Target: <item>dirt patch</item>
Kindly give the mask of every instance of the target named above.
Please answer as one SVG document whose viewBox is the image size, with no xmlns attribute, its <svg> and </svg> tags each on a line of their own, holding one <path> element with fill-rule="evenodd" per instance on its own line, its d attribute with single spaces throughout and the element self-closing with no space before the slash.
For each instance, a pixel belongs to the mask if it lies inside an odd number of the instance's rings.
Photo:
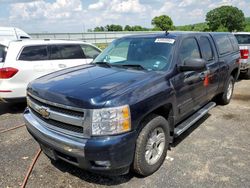
<svg viewBox="0 0 250 188">
<path fill-rule="evenodd" d="M 250 95 L 242 94 L 234 94 L 233 99 L 237 100 L 246 101 L 250 101 Z"/>
<path fill-rule="evenodd" d="M 236 119 L 237 117 L 237 115 L 233 114 L 223 114 L 223 118 L 227 120 Z"/>
</svg>

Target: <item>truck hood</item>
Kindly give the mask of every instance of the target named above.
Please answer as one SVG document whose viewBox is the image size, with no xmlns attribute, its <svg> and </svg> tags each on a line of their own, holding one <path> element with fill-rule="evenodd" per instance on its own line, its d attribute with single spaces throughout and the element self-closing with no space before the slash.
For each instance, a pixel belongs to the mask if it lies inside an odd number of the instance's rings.
<svg viewBox="0 0 250 188">
<path fill-rule="evenodd" d="M 72 106 L 80 108 L 85 108 L 89 109 L 94 108 L 100 108 L 104 106 L 106 102 L 111 100 L 128 92 L 139 86 L 142 83 L 153 78 L 157 74 L 154 72 L 140 71 L 111 67 L 103 67 L 96 65 L 90 65 L 84 65 L 67 69 L 50 74 L 37 79 L 31 83 L 29 85 L 27 90 L 32 94 L 43 99 L 56 103 Z"/>
</svg>

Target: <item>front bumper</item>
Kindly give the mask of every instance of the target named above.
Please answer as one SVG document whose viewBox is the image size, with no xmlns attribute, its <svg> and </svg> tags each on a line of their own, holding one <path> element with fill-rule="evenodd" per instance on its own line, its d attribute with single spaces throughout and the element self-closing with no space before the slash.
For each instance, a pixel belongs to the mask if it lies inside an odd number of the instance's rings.
<svg viewBox="0 0 250 188">
<path fill-rule="evenodd" d="M 110 175 L 119 175 L 127 173 L 131 164 L 133 160 L 135 147 L 136 137 L 136 132 L 131 132 L 119 135 L 113 136 L 83 138 L 79 138 L 63 134 L 50 129 L 44 126 L 26 109 L 24 113 L 24 118 L 27 129 L 30 133 L 40 145 L 46 155 L 55 160 L 60 159 L 86 170 L 102 173 Z M 104 164 L 102 165 L 96 161 L 100 161 Z"/>
</svg>

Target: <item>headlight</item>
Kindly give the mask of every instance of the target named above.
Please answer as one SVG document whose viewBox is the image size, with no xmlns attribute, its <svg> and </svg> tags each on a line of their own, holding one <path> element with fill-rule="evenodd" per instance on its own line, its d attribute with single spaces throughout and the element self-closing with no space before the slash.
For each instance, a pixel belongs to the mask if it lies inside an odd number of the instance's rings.
<svg viewBox="0 0 250 188">
<path fill-rule="evenodd" d="M 92 119 L 92 135 L 110 135 L 122 133 L 127 132 L 131 130 L 131 125 L 130 110 L 128 104 L 124 106 L 111 108 L 95 109 L 93 110 Z"/>
</svg>

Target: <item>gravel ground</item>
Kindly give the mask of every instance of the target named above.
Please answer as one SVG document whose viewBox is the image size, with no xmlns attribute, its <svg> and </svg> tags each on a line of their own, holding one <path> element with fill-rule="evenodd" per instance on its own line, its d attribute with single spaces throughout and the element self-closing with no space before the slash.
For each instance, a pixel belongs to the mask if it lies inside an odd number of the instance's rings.
<svg viewBox="0 0 250 188">
<path fill-rule="evenodd" d="M 81 170 L 64 162 L 59 162 L 53 163 L 43 154 L 41 154 L 33 170 L 28 182 L 27 187 L 105 187 L 109 186 L 114 187 L 206 187 L 250 187 L 250 101 L 250 80 L 242 80 L 236 83 L 233 100 L 229 105 L 223 106 L 217 106 L 213 109 L 208 114 L 176 140 L 171 148 L 165 161 L 161 168 L 151 176 L 144 178 L 139 177 L 132 173 L 124 176 L 116 177 L 105 177 Z M 0 187 L 20 187 L 20 186 L 32 160 L 39 148 L 24 127 L 0 134 Z M 23 123 L 21 112 L 25 109 L 25 104 L 11 105 L 0 104 L 0 131 Z"/>
</svg>

